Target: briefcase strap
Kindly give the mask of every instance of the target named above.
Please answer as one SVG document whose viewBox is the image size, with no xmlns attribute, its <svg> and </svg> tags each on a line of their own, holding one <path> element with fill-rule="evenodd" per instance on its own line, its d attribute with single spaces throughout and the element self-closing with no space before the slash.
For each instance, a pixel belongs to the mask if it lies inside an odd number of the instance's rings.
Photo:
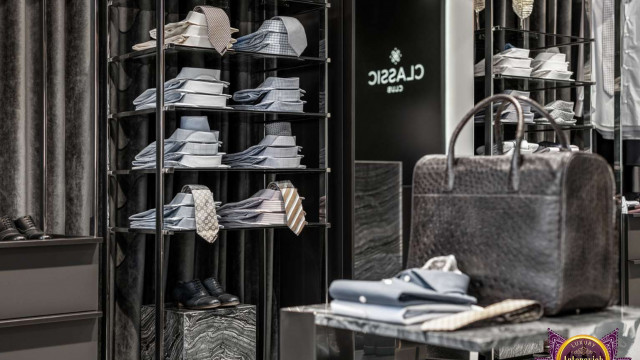
<svg viewBox="0 0 640 360">
<path fill-rule="evenodd" d="M 509 174 L 513 191 L 518 191 L 519 187 L 519 174 L 521 143 L 524 137 L 525 126 L 523 112 L 520 102 L 528 103 L 545 117 L 549 122 L 554 131 L 558 134 L 559 141 L 562 149 L 571 151 L 567 137 L 560 127 L 551 116 L 540 104 L 529 98 L 521 96 L 515 96 L 504 94 L 497 94 L 482 100 L 475 105 L 473 109 L 468 112 L 454 130 L 449 143 L 447 162 L 447 183 L 448 191 L 452 191 L 454 186 L 455 146 L 457 139 L 465 125 L 472 119 L 475 114 L 489 106 L 494 102 L 500 102 L 501 104 L 496 114 L 496 118 L 494 122 L 494 128 L 499 141 L 501 136 L 500 129 L 500 120 L 501 114 L 510 104 L 514 106 L 517 120 L 516 141 Z"/>
</svg>

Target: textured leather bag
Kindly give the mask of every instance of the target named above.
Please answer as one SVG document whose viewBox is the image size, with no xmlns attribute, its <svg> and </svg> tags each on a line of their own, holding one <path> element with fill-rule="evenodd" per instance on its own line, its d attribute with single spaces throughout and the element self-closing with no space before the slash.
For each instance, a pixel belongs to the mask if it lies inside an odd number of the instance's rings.
<svg viewBox="0 0 640 360">
<path fill-rule="evenodd" d="M 614 301 L 617 292 L 619 259 L 617 242 L 614 238 L 615 206 L 614 196 L 615 188 L 612 170 L 603 158 L 595 154 L 570 151 L 566 135 L 541 106 L 528 98 L 497 95 L 479 102 L 456 128 L 450 142 L 448 155 L 431 155 L 423 157 L 415 167 L 413 181 L 413 206 L 408 267 L 421 267 L 430 257 L 454 254 L 462 271 L 472 277 L 468 293 L 478 298 L 480 305 L 487 305 L 507 299 L 529 299 L 541 301 L 548 316 L 575 309 L 590 309 L 606 307 Z M 480 110 L 492 102 L 501 102 L 496 119 L 509 103 L 517 110 L 518 122 L 513 156 L 479 156 L 454 158 L 454 144 L 464 125 Z M 547 118 L 557 134 L 564 151 L 552 153 L 520 155 L 520 148 L 525 126 L 519 101 L 529 103 Z M 495 131 L 500 128 L 498 119 Z"/>
</svg>

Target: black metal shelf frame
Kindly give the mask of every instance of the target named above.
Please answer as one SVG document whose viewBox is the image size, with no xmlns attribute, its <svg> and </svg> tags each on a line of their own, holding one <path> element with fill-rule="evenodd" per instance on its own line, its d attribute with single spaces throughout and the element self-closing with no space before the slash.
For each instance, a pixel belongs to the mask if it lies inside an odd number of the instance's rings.
<svg viewBox="0 0 640 360">
<path fill-rule="evenodd" d="M 278 175 L 285 174 L 320 176 L 320 195 L 328 197 L 328 178 L 330 169 L 327 163 L 328 127 L 329 113 L 327 103 L 319 101 L 319 112 L 312 113 L 271 112 L 199 107 L 185 107 L 165 104 L 163 96 L 157 96 L 154 109 L 126 111 L 118 109 L 109 115 L 110 106 L 107 95 L 104 108 L 106 139 L 114 137 L 118 143 L 118 132 L 109 135 L 112 123 L 118 125 L 120 121 L 155 121 L 155 139 L 166 139 L 167 114 L 223 114 L 243 121 L 248 120 L 255 124 L 267 123 L 276 121 L 305 122 L 318 122 L 319 130 L 320 160 L 318 168 L 298 169 L 190 169 L 164 168 L 164 141 L 156 141 L 156 168 L 141 170 L 117 169 L 107 169 L 107 176 L 146 175 L 155 176 L 155 229 L 134 229 L 117 227 L 107 223 L 108 247 L 114 249 L 115 234 L 146 234 L 154 237 L 154 301 L 156 310 L 155 323 L 155 360 L 164 359 L 165 289 L 164 269 L 168 261 L 167 242 L 170 236 L 182 232 L 163 229 L 163 206 L 165 202 L 165 175 L 181 172 L 203 172 L 224 173 L 245 172 L 263 175 L 265 186 Z M 126 62 L 155 62 L 155 84 L 165 84 L 166 58 L 178 54 L 202 54 L 213 57 L 223 68 L 228 65 L 242 65 L 246 62 L 262 61 L 265 66 L 256 73 L 263 73 L 304 68 L 304 71 L 317 71 L 325 98 L 328 98 L 328 72 L 330 60 L 326 53 L 329 3 L 323 0 L 241 0 L 246 1 L 258 1 L 261 7 L 276 6 L 280 15 L 302 14 L 306 17 L 317 14 L 325 46 L 324 54 L 297 57 L 254 53 L 230 50 L 220 59 L 212 49 L 191 47 L 165 43 L 164 32 L 158 30 L 155 48 L 112 56 L 107 50 L 106 58 L 101 58 L 107 71 L 113 66 Z M 259 246 L 260 250 L 260 274 L 258 314 L 258 334 L 267 330 L 267 312 L 265 306 L 267 302 L 267 258 L 268 234 L 273 238 L 274 231 L 286 231 L 286 225 L 225 229 L 221 231 L 236 231 L 247 230 L 264 232 Z M 130 7 L 155 11 L 155 29 L 164 29 L 166 13 L 176 8 L 177 0 L 154 0 L 148 7 L 141 8 L 138 0 L 109 0 L 105 5 L 109 7 Z M 326 222 L 309 222 L 309 231 L 320 232 L 324 250 L 324 301 L 328 302 L 328 231 L 331 225 Z M 105 279 L 109 287 L 113 289 L 114 269 L 112 263 Z M 264 339 L 258 345 L 257 354 L 266 354 Z M 113 324 L 113 311 L 107 314 L 106 323 Z M 113 346 L 113 340 L 107 335 L 107 349 Z M 106 23 L 108 24 L 110 11 L 106 11 Z M 325 210 L 329 199 L 325 198 Z"/>
<path fill-rule="evenodd" d="M 493 95 L 497 85 L 504 90 L 506 82 L 518 85 L 512 89 L 534 92 L 559 89 L 576 88 L 584 89 L 583 102 L 584 116 L 582 116 L 582 123 L 569 127 L 564 126 L 563 130 L 580 131 L 589 131 L 588 136 L 581 138 L 585 143 L 582 147 L 594 151 L 595 135 L 590 120 L 590 107 L 591 87 L 596 83 L 579 78 L 574 80 L 564 80 L 546 79 L 527 77 L 509 76 L 493 73 L 493 63 L 495 40 L 493 35 L 500 35 L 502 42 L 508 33 L 521 35 L 523 42 L 522 47 L 532 50 L 542 50 L 552 47 L 575 46 L 583 47 L 584 55 L 584 62 L 591 58 L 590 46 L 584 46 L 590 44 L 595 40 L 591 38 L 509 28 L 501 25 L 494 25 L 493 0 L 485 0 L 484 18 L 485 28 L 475 31 L 474 38 L 483 44 L 483 49 L 485 62 L 484 75 L 475 77 L 476 89 L 483 88 L 484 98 Z M 484 119 L 484 135 L 485 155 L 490 155 L 494 144 L 494 137 L 491 117 Z M 537 47 L 529 47 L 530 40 L 542 37 L 547 37 L 553 40 L 551 46 Z M 553 131 L 545 128 L 537 129 L 527 126 L 527 133 L 536 132 Z M 583 27 L 585 34 L 591 34 L 590 22 L 585 21 Z M 487 108 L 489 114 L 493 108 L 493 104 L 489 104 Z"/>
</svg>

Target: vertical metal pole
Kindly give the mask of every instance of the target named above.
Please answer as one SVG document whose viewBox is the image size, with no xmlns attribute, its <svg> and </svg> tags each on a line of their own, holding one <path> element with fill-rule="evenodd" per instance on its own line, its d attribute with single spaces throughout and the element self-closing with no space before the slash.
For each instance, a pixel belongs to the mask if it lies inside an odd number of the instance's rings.
<svg viewBox="0 0 640 360">
<path fill-rule="evenodd" d="M 156 145 L 157 149 L 156 154 L 156 199 L 155 203 L 156 209 L 155 257 L 155 307 L 156 311 L 155 326 L 155 360 L 163 360 L 164 356 L 164 270 L 164 247 L 163 224 L 164 186 L 164 142 L 165 134 L 164 129 L 165 123 L 164 100 L 165 58 L 164 45 L 164 0 L 156 0 L 156 26 L 157 30 L 156 49 Z"/>
<path fill-rule="evenodd" d="M 485 51 L 485 74 L 484 97 L 488 97 L 493 95 L 493 68 L 492 64 L 493 60 L 493 0 L 485 0 Z M 492 128 L 493 114 L 493 104 L 490 103 L 485 112 L 484 140 L 485 146 L 485 155 L 491 155 L 493 147 L 493 132 Z"/>
<path fill-rule="evenodd" d="M 46 234 L 47 230 L 47 208 L 48 204 L 46 195 L 48 186 L 47 177 L 47 138 L 48 134 L 47 123 L 48 114 L 47 89 L 47 83 L 48 63 L 47 56 L 48 52 L 47 33 L 47 0 L 42 0 L 42 57 L 42 104 L 43 108 L 42 129 L 42 200 L 42 213 L 41 217 L 42 225 L 42 229 Z"/>
<path fill-rule="evenodd" d="M 328 190 L 329 174 L 327 169 L 330 169 L 329 163 L 328 136 L 328 119 L 330 115 L 328 106 L 329 92 L 329 72 L 328 74 L 329 64 L 327 59 L 324 64 L 324 94 L 325 98 L 323 111 L 326 115 L 323 119 L 324 124 L 323 128 L 324 132 L 323 146 L 321 152 L 324 148 L 324 166 L 325 170 L 323 173 L 324 180 L 323 189 L 323 195 L 325 200 L 324 205 L 324 210 L 325 214 L 324 219 L 324 223 L 329 222 L 329 194 Z M 327 227 L 323 228 L 324 236 L 324 257 L 325 271 L 324 275 L 325 279 L 324 284 L 324 299 L 326 305 L 329 301 L 329 295 L 328 291 L 329 283 L 329 231 Z M 329 59 L 328 51 L 329 47 L 328 29 L 329 25 L 329 8 L 325 6 L 324 13 L 324 31 L 325 51 L 324 58 Z"/>
</svg>

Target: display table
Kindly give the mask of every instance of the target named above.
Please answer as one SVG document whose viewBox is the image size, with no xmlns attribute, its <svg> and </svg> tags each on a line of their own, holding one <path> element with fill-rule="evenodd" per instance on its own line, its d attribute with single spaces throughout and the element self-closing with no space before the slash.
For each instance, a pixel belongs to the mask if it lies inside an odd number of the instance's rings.
<svg viewBox="0 0 640 360">
<path fill-rule="evenodd" d="M 592 335 L 600 338 L 616 329 L 620 329 L 618 357 L 640 358 L 640 341 L 636 340 L 636 333 L 640 325 L 640 308 L 630 307 L 612 307 L 601 311 L 557 317 L 543 318 L 539 321 L 519 324 L 492 326 L 449 332 L 422 332 L 419 325 L 403 326 L 336 315 L 332 313 L 329 306 L 320 305 L 286 308 L 281 310 L 281 334 L 280 338 L 281 360 L 326 358 L 333 359 L 354 359 L 354 333 L 361 333 L 469 352 L 474 359 L 480 354 L 490 358 L 503 358 L 528 355 L 541 351 L 543 342 L 548 338 L 548 329 L 552 329 L 566 338 L 577 335 Z"/>
</svg>

